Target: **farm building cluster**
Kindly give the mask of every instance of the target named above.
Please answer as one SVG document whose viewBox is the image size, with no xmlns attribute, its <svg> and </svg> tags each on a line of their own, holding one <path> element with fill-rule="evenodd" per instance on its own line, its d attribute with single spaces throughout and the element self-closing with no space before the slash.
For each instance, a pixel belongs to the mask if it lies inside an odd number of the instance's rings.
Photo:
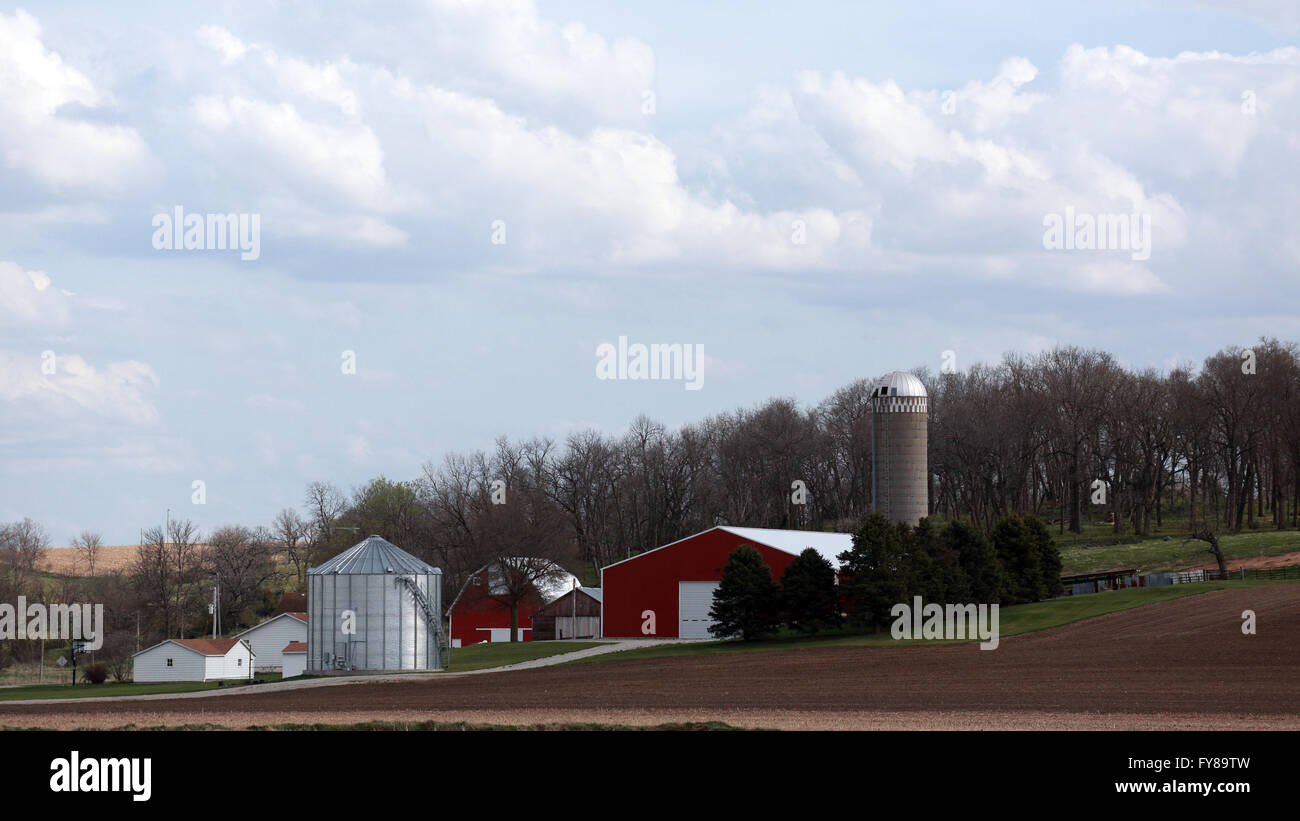
<svg viewBox="0 0 1300 821">
<path fill-rule="evenodd" d="M 488 642 L 617 638 L 709 638 L 713 597 L 730 554 L 743 544 L 755 548 L 777 578 L 804 549 L 811 548 L 832 563 L 852 547 L 851 534 L 727 526 L 721 525 L 600 568 L 601 587 L 583 587 L 576 577 L 548 560 L 521 556 L 499 558 L 469 575 L 443 616 L 442 571 L 379 536 L 371 536 L 307 572 L 307 594 L 287 594 L 275 616 L 228 639 L 170 639 L 135 654 L 135 681 L 172 681 L 254 677 L 257 672 L 279 671 L 284 677 L 333 671 L 435 670 L 446 667 L 450 650 Z M 920 379 L 898 370 L 876 383 L 871 394 L 873 417 L 873 508 L 914 527 L 928 510 L 927 443 L 928 396 Z"/>
<path fill-rule="evenodd" d="M 743 544 L 757 549 L 776 577 L 807 547 L 833 561 L 852 546 L 850 534 L 720 526 L 602 568 L 600 588 L 581 586 L 577 578 L 555 566 L 543 572 L 544 583 L 530 585 L 521 596 L 510 596 L 517 560 L 505 560 L 482 567 L 467 579 L 447 612 L 447 630 L 441 625 L 441 572 L 376 535 L 369 538 L 309 572 L 305 612 L 282 612 L 227 639 L 170 639 L 134 654 L 135 681 L 199 681 L 253 677 L 259 672 L 280 672 L 285 678 L 313 671 L 436 670 L 447 664 L 442 649 L 511 640 L 511 600 L 515 602 L 513 632 L 516 641 L 659 637 L 708 638 L 712 597 L 731 552 Z"/>
</svg>

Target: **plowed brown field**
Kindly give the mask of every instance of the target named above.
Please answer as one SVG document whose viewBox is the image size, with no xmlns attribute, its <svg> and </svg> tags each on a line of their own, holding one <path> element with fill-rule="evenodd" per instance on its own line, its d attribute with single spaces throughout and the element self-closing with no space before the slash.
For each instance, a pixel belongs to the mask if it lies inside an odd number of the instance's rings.
<svg viewBox="0 0 1300 821">
<path fill-rule="evenodd" d="M 976 644 L 887 648 L 828 647 L 606 662 L 435 680 L 355 685 L 184 700 L 46 705 L 0 704 L 0 726 L 146 726 L 212 723 L 233 726 L 287 722 L 347 722 L 373 720 L 527 723 L 578 721 L 635 724 L 717 719 L 744 726 L 823 729 L 838 728 L 1300 728 L 1300 585 L 1278 585 L 1213 592 L 1117 613 L 1047 631 L 1004 640 L 997 651 L 980 651 Z M 1256 612 L 1258 635 L 1243 635 L 1241 613 L 1248 608 Z"/>
</svg>

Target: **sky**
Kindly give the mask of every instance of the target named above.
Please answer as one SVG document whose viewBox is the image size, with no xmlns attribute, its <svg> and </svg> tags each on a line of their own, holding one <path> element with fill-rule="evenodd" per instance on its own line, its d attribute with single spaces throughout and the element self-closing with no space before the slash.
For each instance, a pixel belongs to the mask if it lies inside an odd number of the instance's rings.
<svg viewBox="0 0 1300 821">
<path fill-rule="evenodd" d="M 1300 341 L 1300 6 L 1286 2 L 998 3 L 577 2 L 436 0 L 379 3 L 223 2 L 200 4 L 0 3 L 0 522 L 32 517 L 62 546 L 86 529 L 120 545 L 171 514 L 200 526 L 268 524 L 280 508 L 301 506 L 307 482 L 324 479 L 348 490 L 378 476 L 411 480 L 447 454 L 490 449 L 496 437 L 562 439 L 587 427 L 618 435 L 640 413 L 674 427 L 781 396 L 811 407 L 845 384 L 897 369 L 970 365 L 1067 345 L 1104 348 L 1129 367 L 1166 369 L 1268 336 Z M 600 378 L 601 350 L 635 361 L 638 345 L 678 345 L 700 356 L 697 378 Z M 205 231 L 225 214 L 244 221 L 243 244 Z M 203 225 L 186 248 L 166 222 L 179 212 Z"/>
</svg>

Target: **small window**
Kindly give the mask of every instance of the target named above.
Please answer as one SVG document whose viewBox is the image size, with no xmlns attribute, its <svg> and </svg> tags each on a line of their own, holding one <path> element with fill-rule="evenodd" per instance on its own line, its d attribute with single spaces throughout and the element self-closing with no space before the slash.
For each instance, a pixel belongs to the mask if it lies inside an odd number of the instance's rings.
<svg viewBox="0 0 1300 821">
<path fill-rule="evenodd" d="M 166 662 L 166 666 L 169 667 L 173 667 L 173 659 L 171 658 L 167 658 Z"/>
<path fill-rule="evenodd" d="M 240 659 L 237 659 L 237 666 L 241 666 L 242 668 L 242 658 L 238 658 Z"/>
</svg>

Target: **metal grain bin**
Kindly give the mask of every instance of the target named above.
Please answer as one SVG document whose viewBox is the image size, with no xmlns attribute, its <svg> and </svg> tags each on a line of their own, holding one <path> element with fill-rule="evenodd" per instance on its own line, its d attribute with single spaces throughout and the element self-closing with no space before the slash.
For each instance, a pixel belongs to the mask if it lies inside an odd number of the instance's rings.
<svg viewBox="0 0 1300 821">
<path fill-rule="evenodd" d="M 308 570 L 308 619 L 307 670 L 427 670 L 444 668 L 445 633 L 441 619 L 441 571 L 374 534 L 321 565 Z"/>
</svg>

